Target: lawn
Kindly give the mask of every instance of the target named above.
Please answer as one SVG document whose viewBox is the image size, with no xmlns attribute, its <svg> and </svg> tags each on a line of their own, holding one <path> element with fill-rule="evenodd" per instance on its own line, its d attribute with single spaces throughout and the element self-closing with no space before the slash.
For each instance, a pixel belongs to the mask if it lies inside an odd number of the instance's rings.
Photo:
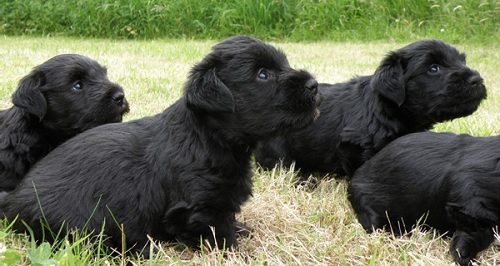
<svg viewBox="0 0 500 266">
<path fill-rule="evenodd" d="M 161 244 L 158 253 L 149 261 L 132 259 L 133 263 L 147 265 L 191 264 L 215 265 L 453 265 L 448 249 L 450 241 L 432 232 L 415 231 L 411 236 L 396 238 L 382 232 L 368 236 L 357 222 L 346 196 L 346 181 L 325 177 L 315 189 L 295 185 L 296 177 L 294 172 L 281 169 L 266 171 L 255 168 L 253 197 L 245 205 L 237 218 L 253 229 L 252 237 L 241 239 L 239 251 L 230 253 L 206 250 L 194 252 L 178 244 Z M 17 82 L 35 66 L 60 53 L 77 53 L 89 56 L 107 66 L 109 79 L 123 85 L 132 110 L 124 119 L 130 120 L 159 113 L 179 98 L 190 68 L 207 54 L 215 41 L 168 40 L 140 41 L 88 39 L 15 37 L 1 37 L 0 42 L 0 110 L 10 107 L 10 96 L 16 88 Z M 299 43 L 279 42 L 274 44 L 286 53 L 292 66 L 309 70 L 321 82 L 333 83 L 345 81 L 355 75 L 371 75 L 386 53 L 408 44 L 393 42 L 344 43 L 323 42 Z M 436 125 L 434 131 L 449 131 L 480 136 L 498 135 L 500 131 L 500 81 L 497 74 L 500 69 L 500 48 L 493 45 L 461 44 L 455 46 L 467 54 L 467 64 L 481 73 L 488 91 L 488 98 L 472 116 Z M 56 263 L 63 265 L 95 264 L 100 265 L 123 265 L 124 258 L 113 258 L 102 254 L 99 249 L 87 244 L 86 238 L 80 243 L 64 243 L 59 247 L 37 246 L 28 237 L 12 233 L 3 222 L 0 229 L 0 261 L 6 264 L 16 260 L 21 264 L 33 264 L 48 265 Z M 500 258 L 497 247 L 493 246 L 478 255 L 478 264 L 495 265 Z"/>
</svg>

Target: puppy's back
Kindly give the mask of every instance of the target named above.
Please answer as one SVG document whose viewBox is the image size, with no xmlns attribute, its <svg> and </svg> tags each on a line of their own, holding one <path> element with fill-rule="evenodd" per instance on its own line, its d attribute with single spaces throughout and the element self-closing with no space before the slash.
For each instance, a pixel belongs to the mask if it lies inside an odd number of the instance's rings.
<svg viewBox="0 0 500 266">
<path fill-rule="evenodd" d="M 137 133 L 143 131 L 148 125 L 144 123 L 130 122 L 108 124 L 88 130 L 76 136 L 71 140 L 62 144 L 39 161 L 20 183 L 17 190 L 5 199 L 4 208 L 8 219 L 12 221 L 18 213 L 20 217 L 41 217 L 40 205 L 45 206 L 53 212 L 46 211 L 44 215 L 51 215 L 50 220 L 60 220 L 56 217 L 68 219 L 67 215 L 62 214 L 75 208 L 75 203 L 82 201 L 78 208 L 94 208 L 99 197 L 106 196 L 99 191 L 105 183 L 115 183 L 115 187 L 119 190 L 120 176 L 110 176 L 113 171 L 112 167 L 122 168 L 125 162 L 118 157 L 130 154 L 139 154 L 144 147 L 126 145 Z M 97 175 L 89 176 L 88 171 L 88 165 L 99 166 L 94 168 L 103 171 L 109 171 L 108 175 L 104 174 L 100 175 L 108 177 L 106 180 L 98 179 Z M 74 226 L 82 226 L 87 218 L 80 217 L 75 214 L 74 221 L 65 221 Z M 141 170 L 141 163 L 136 160 L 136 166 L 129 169 Z M 38 198 L 34 198 L 33 190 L 35 190 Z M 95 147 L 95 149 L 85 149 L 89 146 Z M 66 198 L 63 202 L 57 198 Z M 99 167 L 105 164 L 110 167 Z M 67 204 L 66 208 L 60 204 Z M 63 220 L 58 221 L 61 225 Z M 21 224 L 19 229 L 23 229 Z M 57 204 L 57 208 L 53 205 Z"/>
<path fill-rule="evenodd" d="M 379 228 L 388 225 L 387 214 L 393 227 L 398 227 L 397 222 L 403 218 L 408 230 L 418 220 L 429 212 L 426 223 L 440 230 L 453 230 L 454 226 L 447 216 L 446 206 L 451 200 L 458 201 L 462 199 L 449 199 L 453 195 L 460 194 L 462 189 L 469 190 L 471 184 L 479 188 L 490 189 L 484 183 L 490 183 L 496 189 L 500 189 L 500 180 L 494 181 L 500 177 L 500 137 L 476 138 L 466 135 L 457 135 L 450 133 L 437 133 L 426 132 L 412 134 L 399 138 L 391 143 L 356 171 L 349 185 L 349 198 L 360 222 L 366 230 L 370 231 L 372 227 Z"/>
</svg>

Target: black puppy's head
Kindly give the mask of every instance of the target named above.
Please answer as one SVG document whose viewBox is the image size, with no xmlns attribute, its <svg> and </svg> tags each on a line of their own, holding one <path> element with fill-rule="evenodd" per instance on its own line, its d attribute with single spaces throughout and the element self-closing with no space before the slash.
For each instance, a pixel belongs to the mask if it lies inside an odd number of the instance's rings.
<svg viewBox="0 0 500 266">
<path fill-rule="evenodd" d="M 486 90 L 479 72 L 466 67 L 466 56 L 450 45 L 439 40 L 423 40 L 414 43 L 392 52 L 385 58 L 373 76 L 371 83 L 372 88 L 385 98 L 399 106 L 417 125 L 430 128 L 435 123 L 470 115 L 477 109 L 481 101 L 486 98 Z"/>
<path fill-rule="evenodd" d="M 313 122 L 318 116 L 321 97 L 318 93 L 317 82 L 308 72 L 291 68 L 285 54 L 272 46 L 254 38 L 239 36 L 228 39 L 214 46 L 211 53 L 192 69 L 190 78 L 186 86 L 185 95 L 187 105 L 190 109 L 210 114 L 211 118 L 221 118 L 218 122 L 225 121 L 228 127 L 221 124 L 222 128 L 238 132 L 241 134 L 258 138 L 284 133 L 303 128 Z"/>
<path fill-rule="evenodd" d="M 65 135 L 73 135 L 102 124 L 114 122 L 121 122 L 123 116 L 129 109 L 122 87 L 108 80 L 106 69 L 93 59 L 75 54 L 63 54 L 54 57 L 33 69 L 31 73 L 24 77 L 20 82 L 18 88 L 12 96 L 12 100 L 15 106 L 24 109 L 38 120 L 45 129 Z"/>
</svg>

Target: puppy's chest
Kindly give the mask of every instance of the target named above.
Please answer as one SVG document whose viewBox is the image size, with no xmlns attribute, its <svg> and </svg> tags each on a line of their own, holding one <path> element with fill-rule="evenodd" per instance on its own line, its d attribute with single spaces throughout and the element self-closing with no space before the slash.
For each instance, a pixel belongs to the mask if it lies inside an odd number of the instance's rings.
<svg viewBox="0 0 500 266">
<path fill-rule="evenodd" d="M 189 173 L 185 173 L 190 176 L 183 180 L 187 182 L 184 187 L 184 194 L 190 194 L 196 201 L 202 199 L 215 205 L 222 205 L 220 206 L 235 204 L 238 206 L 247 200 L 251 194 L 251 175 L 250 166 L 232 168 L 227 166 L 221 167 L 213 166 Z"/>
<path fill-rule="evenodd" d="M 238 167 L 234 169 L 229 169 L 226 167 L 215 167 L 207 168 L 205 175 L 205 180 L 213 184 L 215 189 L 226 190 L 242 190 L 248 186 L 251 181 L 251 176 L 250 167 L 245 166 L 243 167 Z"/>
</svg>

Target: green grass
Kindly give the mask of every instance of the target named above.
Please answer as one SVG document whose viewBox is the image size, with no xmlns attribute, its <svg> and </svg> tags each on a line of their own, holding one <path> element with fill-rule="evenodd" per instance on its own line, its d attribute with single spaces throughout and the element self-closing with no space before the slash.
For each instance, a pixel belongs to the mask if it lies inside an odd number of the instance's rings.
<svg viewBox="0 0 500 266">
<path fill-rule="evenodd" d="M 411 237 L 393 238 L 383 232 L 368 236 L 357 222 L 346 196 L 346 181 L 332 179 L 321 181 L 315 190 L 294 186 L 296 177 L 293 171 L 280 170 L 270 171 L 255 169 L 254 182 L 254 195 L 237 217 L 253 229 L 253 238 L 240 239 L 240 251 L 224 255 L 221 251 L 194 252 L 178 244 L 158 244 L 159 252 L 149 261 L 132 261 L 142 265 L 180 265 L 184 264 L 207 265 L 453 265 L 448 250 L 450 241 L 433 234 L 416 231 Z M 16 88 L 17 82 L 35 66 L 60 53 L 79 53 L 92 57 L 107 66 L 110 79 L 122 85 L 131 104 L 131 111 L 126 120 L 159 113 L 179 98 L 190 67 L 208 53 L 215 41 L 142 41 L 28 37 L 0 37 L 0 110 L 10 106 L 10 96 Z M 376 41 L 365 43 L 345 43 L 323 42 L 299 43 L 278 42 L 273 43 L 284 51 L 293 67 L 306 69 L 313 73 L 320 82 L 342 82 L 356 75 L 371 75 L 385 54 L 409 42 Z M 14 263 L 26 265 L 48 265 L 56 262 L 60 265 L 123 265 L 123 258 L 107 256 L 99 242 L 93 245 L 85 235 L 76 242 L 62 241 L 59 245 L 53 246 L 33 242 L 29 236 L 14 233 L 8 229 L 8 222 L 0 222 L 0 265 L 10 265 Z M 458 133 L 468 133 L 478 136 L 498 135 L 500 131 L 500 81 L 497 73 L 500 68 L 500 48 L 493 44 L 457 44 L 457 48 L 468 54 L 468 65 L 481 73 L 488 89 L 488 98 L 472 116 L 437 125 L 434 131 L 452 131 Z M 500 257 L 497 247 L 493 246 L 478 256 L 479 263 L 485 265 L 496 264 Z"/>
<path fill-rule="evenodd" d="M 181 38 L 192 39 L 219 39 L 239 34 L 251 35 L 270 40 L 316 41 L 321 40 L 339 41 L 356 40 L 382 40 L 392 39 L 399 41 L 411 38 L 425 38 L 432 36 L 455 42 L 498 42 L 500 33 L 500 0 L 430 0 L 426 1 L 418 0 L 267 0 L 184 0 L 176 1 L 154 0 L 97 0 L 93 1 L 71 0 L 0 0 L 0 34 L 46 36 L 58 36 L 147 39 Z"/>
</svg>

